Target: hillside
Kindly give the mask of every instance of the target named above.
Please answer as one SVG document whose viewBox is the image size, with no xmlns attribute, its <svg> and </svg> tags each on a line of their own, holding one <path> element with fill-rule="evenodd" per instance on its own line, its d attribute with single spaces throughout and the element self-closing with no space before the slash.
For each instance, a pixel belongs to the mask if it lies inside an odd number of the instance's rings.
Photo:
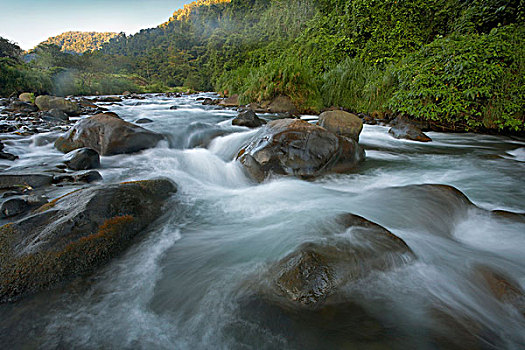
<svg viewBox="0 0 525 350">
<path fill-rule="evenodd" d="M 120 35 L 118 33 L 108 32 L 91 32 L 69 31 L 71 32 L 66 32 L 54 37 L 49 38 L 40 44 L 51 44 L 59 46 L 63 52 L 79 53 L 83 53 L 87 51 L 92 51 L 100 49 L 104 43 L 108 42 L 111 39 Z"/>
</svg>

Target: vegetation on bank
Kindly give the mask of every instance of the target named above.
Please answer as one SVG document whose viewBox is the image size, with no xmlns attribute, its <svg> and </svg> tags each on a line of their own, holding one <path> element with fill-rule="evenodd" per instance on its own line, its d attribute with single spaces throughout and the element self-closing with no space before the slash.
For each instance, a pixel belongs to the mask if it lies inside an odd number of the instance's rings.
<svg viewBox="0 0 525 350">
<path fill-rule="evenodd" d="M 183 86 L 197 90 L 213 90 L 231 94 L 238 93 L 242 103 L 270 100 L 279 95 L 288 95 L 303 111 L 317 111 L 334 106 L 381 117 L 401 114 L 430 123 L 446 130 L 510 131 L 525 132 L 524 34 L 525 8 L 520 0 L 352 0 L 199 0 L 174 13 L 170 20 L 156 28 L 143 30 L 133 36 L 120 35 L 113 38 L 98 51 L 75 56 L 57 52 L 53 46 L 42 45 L 36 49 L 36 58 L 28 64 L 2 62 L 1 69 L 10 66 L 9 85 L 0 84 L 0 94 L 10 94 L 12 90 L 31 91 L 52 90 L 57 94 L 119 93 L 125 90 L 132 91 L 162 90 Z"/>
</svg>

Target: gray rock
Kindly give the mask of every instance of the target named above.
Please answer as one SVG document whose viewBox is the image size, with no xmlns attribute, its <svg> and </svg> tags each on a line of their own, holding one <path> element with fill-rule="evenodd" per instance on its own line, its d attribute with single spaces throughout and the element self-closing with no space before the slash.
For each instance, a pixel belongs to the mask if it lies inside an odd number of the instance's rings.
<svg viewBox="0 0 525 350">
<path fill-rule="evenodd" d="M 69 153 L 64 156 L 65 163 L 69 169 L 76 170 L 86 170 L 98 168 L 100 165 L 100 157 L 98 153 L 94 150 L 90 148 L 81 148 L 73 151 Z"/>
<path fill-rule="evenodd" d="M 0 189 L 8 189 L 29 187 L 36 188 L 48 186 L 52 184 L 53 177 L 51 175 L 43 174 L 27 174 L 14 173 L 10 174 L 0 174 Z"/>
<path fill-rule="evenodd" d="M 267 123 L 263 120 L 259 118 L 258 117 L 255 113 L 255 112 L 251 110 L 247 110 L 247 111 L 241 113 L 232 121 L 232 125 L 241 126 L 252 128 L 257 128 Z"/>
<path fill-rule="evenodd" d="M 151 123 L 154 121 L 148 118 L 141 118 L 135 121 L 136 124 L 146 124 Z"/>
</svg>

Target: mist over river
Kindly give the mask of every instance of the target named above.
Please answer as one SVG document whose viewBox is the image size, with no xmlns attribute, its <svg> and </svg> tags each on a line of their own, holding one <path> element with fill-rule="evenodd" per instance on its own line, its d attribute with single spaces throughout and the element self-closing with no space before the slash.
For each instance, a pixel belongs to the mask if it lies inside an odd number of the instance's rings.
<svg viewBox="0 0 525 350">
<path fill-rule="evenodd" d="M 469 349 L 474 342 L 484 349 L 525 349 L 525 317 L 522 309 L 498 299 L 476 271 L 481 267 L 504 274 L 521 289 L 525 289 L 525 220 L 520 216 L 492 215 L 491 210 L 525 213 L 525 139 L 475 134 L 426 133 L 434 140 L 428 144 L 395 139 L 388 134 L 388 127 L 365 125 L 359 141 L 366 151 L 366 160 L 352 173 L 324 176 L 310 182 L 290 177 L 275 177 L 258 184 L 248 178 L 236 158 L 239 151 L 258 131 L 231 125 L 236 111 L 201 105 L 197 97 L 214 97 L 213 93 L 178 97 L 151 96 L 143 100 L 125 99 L 121 104 L 105 106 L 129 123 L 147 117 L 154 122 L 142 126 L 168 136 L 156 147 L 136 154 L 101 157 L 102 184 L 167 177 L 178 185 L 178 193 L 168 202 L 166 213 L 126 252 L 88 278 L 79 278 L 58 288 L 0 306 L 0 343 L 4 349 L 50 348 L 131 349 Z M 345 287 L 347 294 L 368 314 L 336 329 L 322 327 L 321 321 L 299 322 L 250 301 L 251 287 L 263 278 L 270 267 L 306 242 L 323 242 L 334 216 L 350 212 L 383 226 L 404 241 L 416 256 L 412 262 L 388 270 L 378 271 Z M 31 136 L 13 136 L 5 143 L 7 150 L 21 157 L 14 163 L 2 160 L 0 164 L 7 171 L 43 168 L 63 156 L 52 144 L 61 132 L 55 131 Z M 421 183 L 451 185 L 467 196 L 474 206 L 458 201 L 447 202 L 422 191 Z M 57 197 L 69 191 L 58 186 L 53 194 Z M 353 239 L 347 232 L 338 233 L 339 239 Z"/>
</svg>

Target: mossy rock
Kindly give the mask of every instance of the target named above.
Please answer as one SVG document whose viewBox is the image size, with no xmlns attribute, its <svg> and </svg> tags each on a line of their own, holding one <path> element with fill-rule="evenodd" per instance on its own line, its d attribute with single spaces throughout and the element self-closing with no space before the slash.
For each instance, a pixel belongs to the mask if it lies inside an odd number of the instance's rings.
<svg viewBox="0 0 525 350">
<path fill-rule="evenodd" d="M 177 191 L 176 185 L 167 179 L 158 179 L 111 185 L 104 185 L 76 191 L 52 201 L 35 211 L 34 215 L 0 228 L 0 302 L 13 301 L 25 295 L 45 289 L 75 276 L 88 274 L 109 261 L 129 246 L 134 238 L 141 233 L 162 214 L 162 208 L 167 199 Z"/>
</svg>

